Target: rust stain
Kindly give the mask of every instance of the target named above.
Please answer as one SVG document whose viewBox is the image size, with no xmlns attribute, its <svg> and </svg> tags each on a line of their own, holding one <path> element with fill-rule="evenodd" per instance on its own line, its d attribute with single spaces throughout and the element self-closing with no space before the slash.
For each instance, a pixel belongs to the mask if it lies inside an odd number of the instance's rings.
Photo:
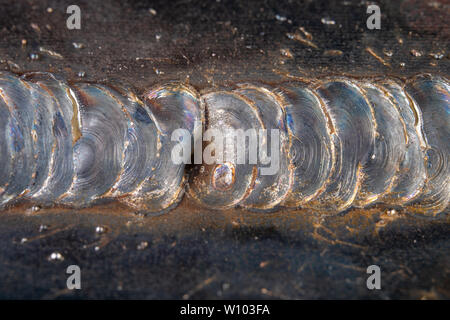
<svg viewBox="0 0 450 320">
<path fill-rule="evenodd" d="M 391 67 L 391 65 L 387 62 L 380 56 L 376 53 L 375 52 L 371 47 L 367 47 L 365 50 L 377 60 L 387 67 Z"/>
<path fill-rule="evenodd" d="M 309 46 L 313 48 L 318 49 L 318 46 L 310 40 L 301 35 L 301 34 L 297 32 L 295 33 L 287 33 L 286 35 L 289 39 L 297 41 L 307 46 Z"/>
</svg>

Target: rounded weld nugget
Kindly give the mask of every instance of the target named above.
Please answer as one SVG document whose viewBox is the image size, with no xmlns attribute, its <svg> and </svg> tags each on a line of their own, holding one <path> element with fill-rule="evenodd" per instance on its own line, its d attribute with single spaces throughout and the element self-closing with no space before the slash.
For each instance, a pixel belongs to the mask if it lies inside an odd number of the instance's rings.
<svg viewBox="0 0 450 320">
<path fill-rule="evenodd" d="M 421 111 L 413 100 L 408 97 L 404 90 L 399 84 L 392 80 L 384 80 L 380 82 L 382 88 L 391 98 L 392 103 L 395 105 L 400 113 L 406 132 L 407 139 L 405 155 L 400 163 L 399 170 L 396 175 L 396 183 L 390 191 L 382 197 L 381 201 L 391 204 L 398 205 L 403 205 L 410 202 L 418 196 L 424 185 L 426 177 L 425 164 L 425 151 L 426 145 L 423 137 L 422 128 L 423 124 Z"/>
<path fill-rule="evenodd" d="M 35 151 L 35 156 L 36 166 L 32 175 L 32 180 L 30 184 L 29 191 L 26 195 L 28 197 L 32 197 L 36 193 L 40 191 L 44 182 L 49 174 L 51 160 L 54 149 L 54 145 L 55 139 L 52 130 L 57 108 L 55 101 L 47 91 L 37 84 L 30 82 L 26 82 L 28 86 L 30 94 L 30 105 L 34 114 L 33 128 L 31 132 L 32 134 L 33 148 Z"/>
<path fill-rule="evenodd" d="M 147 91 L 144 95 L 144 101 L 147 107 L 148 115 L 141 113 L 135 115 L 145 122 L 155 122 L 158 136 L 151 141 L 156 141 L 156 148 L 150 147 L 155 153 L 151 155 L 152 159 L 151 171 L 148 175 L 131 195 L 121 200 L 133 207 L 150 212 L 161 212 L 175 206 L 181 199 L 184 193 L 185 177 L 184 170 L 185 166 L 184 162 L 179 163 L 172 158 L 172 151 L 178 141 L 172 141 L 172 133 L 176 130 L 186 130 L 192 137 L 196 125 L 204 122 L 204 107 L 197 92 L 192 87 L 177 83 L 171 83 Z"/>
<path fill-rule="evenodd" d="M 62 203 L 67 203 L 73 206 L 84 206 L 104 196 L 111 188 L 121 172 L 121 161 L 124 150 L 127 127 L 125 118 L 120 105 L 112 98 L 110 94 L 101 87 L 92 84 L 80 83 L 72 87 L 79 104 L 79 112 L 81 124 L 81 136 L 73 146 L 73 155 L 75 175 L 73 183 L 66 196 L 61 199 Z"/>
<path fill-rule="evenodd" d="M 35 150 L 34 150 L 36 138 L 34 124 L 35 113 L 33 109 L 31 94 L 29 87 L 24 81 L 13 74 L 2 72 L 0 75 L 0 92 L 1 102 L 0 107 L 9 114 L 9 119 L 2 122 L 5 126 L 0 129 L 6 139 L 6 147 L 9 151 L 0 155 L 1 159 L 1 163 L 8 171 L 3 175 L 0 188 L 0 205 L 4 205 L 10 201 L 14 201 L 19 199 L 28 192 L 36 166 Z"/>
<path fill-rule="evenodd" d="M 386 94 L 379 87 L 366 83 L 361 83 L 360 85 L 367 100 L 371 105 L 373 111 L 376 124 L 375 135 L 375 143 L 373 149 L 369 153 L 363 168 L 363 175 L 359 192 L 353 204 L 354 206 L 363 207 L 375 202 L 386 193 L 390 192 L 396 182 L 396 175 L 399 169 L 400 163 L 403 159 L 405 155 L 407 138 L 404 125 L 397 109 Z"/>
<path fill-rule="evenodd" d="M 448 205 L 450 197 L 450 182 L 449 178 L 450 172 L 449 160 L 450 148 L 450 86 L 443 78 L 426 75 L 420 75 L 410 81 L 407 85 L 407 92 L 415 101 L 422 111 L 423 125 L 427 144 L 426 157 L 426 165 L 427 179 L 425 187 L 421 194 L 413 203 L 412 210 L 423 213 L 424 212 L 434 213 L 443 211 Z"/>
<path fill-rule="evenodd" d="M 188 194 L 199 203 L 215 209 L 223 209 L 230 208 L 239 204 L 248 197 L 254 187 L 257 174 L 256 155 L 254 150 L 250 151 L 250 147 L 256 147 L 255 142 L 257 138 L 255 130 L 264 129 L 264 124 L 253 102 L 236 92 L 222 91 L 216 91 L 203 95 L 208 116 L 206 130 L 203 137 L 203 141 L 211 141 L 206 146 L 203 153 L 204 163 L 196 168 L 190 178 Z"/>
<path fill-rule="evenodd" d="M 367 161 L 367 155 L 373 150 L 376 124 L 374 120 L 372 108 L 358 86 L 353 82 L 346 80 L 332 80 L 319 85 L 316 90 L 323 101 L 333 123 L 336 135 L 334 141 L 336 154 L 334 168 L 329 178 L 330 182 L 323 193 L 305 205 L 313 208 L 331 212 L 340 212 L 351 206 L 361 186 L 362 171 Z"/>
<path fill-rule="evenodd" d="M 45 204 L 51 204 L 55 201 L 68 190 L 72 183 L 74 173 L 73 166 L 73 145 L 74 137 L 71 132 L 78 132 L 79 128 L 75 120 L 76 128 L 72 129 L 72 124 L 78 115 L 74 105 L 74 98 L 69 87 L 63 80 L 48 73 L 31 73 L 24 76 L 25 79 L 41 87 L 51 98 L 50 102 L 53 107 L 53 113 L 49 114 L 51 119 L 50 128 L 50 133 L 54 140 L 43 140 L 51 150 L 50 158 L 48 161 L 48 169 L 46 175 L 43 175 L 42 179 L 36 186 L 37 190 L 29 196 L 32 201 L 41 202 Z"/>
<path fill-rule="evenodd" d="M 330 175 L 333 170 L 335 161 L 335 149 L 332 141 L 335 130 L 332 122 L 320 98 L 310 89 L 300 83 L 289 83 L 284 85 L 279 89 L 283 96 L 285 105 L 287 126 L 290 137 L 290 145 L 289 150 L 291 158 L 291 165 L 294 171 L 293 182 L 289 192 L 283 201 L 283 205 L 287 207 L 299 207 L 314 199 L 324 191 Z"/>
<path fill-rule="evenodd" d="M 264 124 L 266 131 L 257 132 L 258 136 L 258 143 L 257 147 L 258 157 L 258 171 L 253 189 L 247 198 L 243 200 L 241 206 L 251 209 L 262 209 L 266 210 L 274 208 L 285 198 L 291 187 L 292 182 L 293 168 L 290 164 L 289 143 L 285 121 L 285 113 L 280 98 L 265 87 L 242 84 L 235 92 L 239 93 L 251 101 L 256 108 Z"/>
<path fill-rule="evenodd" d="M 107 90 L 112 98 L 121 107 L 127 127 L 123 152 L 121 156 L 121 171 L 116 181 L 110 190 L 105 196 L 112 197 L 122 197 L 124 200 L 130 197 L 143 181 L 152 175 L 155 161 L 157 161 L 158 145 L 160 137 L 159 131 L 151 114 L 147 107 L 135 96 L 128 90 L 116 87 L 117 91 L 111 90 L 102 85 L 103 90 Z"/>
</svg>

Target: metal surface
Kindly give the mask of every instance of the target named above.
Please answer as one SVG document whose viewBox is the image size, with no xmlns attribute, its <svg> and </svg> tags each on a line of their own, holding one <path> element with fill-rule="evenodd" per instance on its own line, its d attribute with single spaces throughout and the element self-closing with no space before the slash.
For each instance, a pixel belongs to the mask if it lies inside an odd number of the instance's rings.
<svg viewBox="0 0 450 320">
<path fill-rule="evenodd" d="M 286 299 L 309 298 L 450 298 L 450 217 L 445 213 L 433 219 L 412 215 L 400 208 L 394 212 L 382 207 L 363 210 L 352 210 L 333 217 L 322 217 L 314 211 L 287 211 L 265 214 L 237 210 L 208 212 L 194 206 L 185 199 L 177 209 L 157 217 L 138 216 L 115 203 L 77 211 L 59 208 L 41 210 L 25 205 L 13 208 L 0 214 L 0 298 L 193 298 L 281 298 Z M 244 81 L 277 83 L 285 80 L 333 75 L 407 77 L 424 71 L 449 76 L 449 26 L 450 10 L 447 1 L 421 1 L 379 2 L 382 15 L 381 30 L 367 30 L 366 25 L 368 2 L 362 1 L 223 1 L 136 1 L 78 1 L 82 17 L 80 30 L 67 30 L 66 25 L 68 1 L 2 1 L 0 5 L 0 68 L 18 73 L 29 71 L 52 71 L 73 80 L 131 83 L 138 91 L 169 80 L 186 81 L 198 89 Z M 66 290 L 66 267 L 72 264 L 80 265 L 82 274 L 82 290 Z M 373 264 L 380 265 L 382 272 L 382 290 L 368 291 L 366 267 Z M 101 225 L 106 232 L 95 232 Z"/>
</svg>

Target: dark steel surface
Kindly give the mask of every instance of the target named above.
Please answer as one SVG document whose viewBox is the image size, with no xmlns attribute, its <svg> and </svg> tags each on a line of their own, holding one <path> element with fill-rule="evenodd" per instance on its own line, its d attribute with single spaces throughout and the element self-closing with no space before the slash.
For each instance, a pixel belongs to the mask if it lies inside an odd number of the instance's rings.
<svg viewBox="0 0 450 320">
<path fill-rule="evenodd" d="M 131 213 L 115 203 L 78 211 L 57 208 L 32 211 L 28 205 L 13 208 L 0 214 L 0 298 L 150 298 L 154 299 L 253 298 L 285 299 L 314 298 L 434 299 L 450 298 L 450 221 L 447 213 L 434 218 L 410 215 L 399 207 L 394 216 L 386 215 L 387 208 L 352 210 L 334 217 L 323 217 L 312 211 L 260 214 L 241 211 L 213 212 L 198 208 L 185 200 L 176 210 L 157 217 L 145 217 Z M 366 1 L 40 1 L 2 1 L 0 5 L 0 68 L 20 73 L 28 71 L 52 71 L 74 81 L 127 82 L 139 90 L 169 80 L 188 81 L 198 89 L 215 86 L 225 86 L 238 81 L 263 81 L 275 83 L 299 77 L 315 77 L 333 75 L 408 77 L 420 72 L 429 72 L 449 77 L 449 31 L 450 9 L 448 1 L 379 1 L 382 14 L 381 30 L 366 30 Z M 72 264 L 80 265 L 82 274 L 82 289 L 77 291 L 66 290 L 66 267 Z M 366 286 L 366 268 L 372 264 L 380 265 L 382 272 L 382 290 L 369 291 Z M 71 4 L 80 5 L 82 17 L 81 30 L 67 30 L 65 9 Z M 290 39 L 286 33 L 305 35 L 300 27 L 312 35 L 312 45 Z M 64 260 L 52 261 L 47 258 L 57 251 Z M 107 232 L 100 234 L 95 232 L 96 226 L 104 226 Z M 38 53 L 39 60 L 30 60 L 30 53 Z M 82 43 L 84 48 L 74 49 L 73 42 Z M 412 49 L 420 52 L 422 56 L 412 55 Z M 323 24 L 322 17 L 335 24 Z M 432 56 L 442 52 L 439 60 Z"/>
</svg>

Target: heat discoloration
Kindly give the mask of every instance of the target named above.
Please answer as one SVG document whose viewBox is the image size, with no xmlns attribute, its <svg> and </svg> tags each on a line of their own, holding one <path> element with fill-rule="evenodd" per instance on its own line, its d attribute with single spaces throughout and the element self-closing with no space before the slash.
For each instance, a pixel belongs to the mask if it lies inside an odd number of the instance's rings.
<svg viewBox="0 0 450 320">
<path fill-rule="evenodd" d="M 449 202 L 448 169 L 448 142 L 435 133 L 449 131 L 448 107 L 450 92 L 447 80 L 439 76 L 422 75 L 409 79 L 402 85 L 388 78 L 360 79 L 334 77 L 303 79 L 275 84 L 237 84 L 228 89 L 207 89 L 199 92 L 190 85 L 173 82 L 147 90 L 140 100 L 132 89 L 93 83 L 76 83 L 68 85 L 51 74 L 31 73 L 21 77 L 4 73 L 4 85 L 0 87 L 5 112 L 13 112 L 18 107 L 26 116 L 27 101 L 51 112 L 47 115 L 31 110 L 29 128 L 18 122 L 18 129 L 23 135 L 20 141 L 31 146 L 31 153 L 20 154 L 31 159 L 29 179 L 32 187 L 26 185 L 13 196 L 4 196 L 5 205 L 25 198 L 39 205 L 60 204 L 78 208 L 117 200 L 138 211 L 155 214 L 171 210 L 182 199 L 187 181 L 189 199 L 201 206 L 222 210 L 237 207 L 260 211 L 280 211 L 283 207 L 312 209 L 326 215 L 339 213 L 353 206 L 366 207 L 377 203 L 410 207 L 413 211 L 433 215 L 445 210 Z M 193 169 L 185 171 L 184 164 L 176 164 L 172 158 L 172 149 L 176 143 L 171 136 L 174 130 L 184 129 L 192 135 L 198 123 L 206 129 L 275 130 L 279 132 L 279 145 L 260 135 L 263 146 L 275 145 L 280 167 L 275 174 L 265 176 L 261 174 L 260 164 L 240 163 L 227 159 L 228 163 L 196 164 Z M 224 140 L 224 154 L 236 157 L 235 148 L 253 149 L 244 138 L 243 145 L 236 146 L 234 138 Z M 3 188 L 15 183 L 14 174 L 3 182 Z M 13 128 L 3 123 L 3 134 L 11 135 Z M 5 160 L 12 165 L 13 153 L 4 153 Z M 65 142 L 70 144 L 64 153 L 56 153 Z M 50 190 L 53 182 L 62 187 Z M 62 162 L 66 167 L 56 168 Z"/>
</svg>

